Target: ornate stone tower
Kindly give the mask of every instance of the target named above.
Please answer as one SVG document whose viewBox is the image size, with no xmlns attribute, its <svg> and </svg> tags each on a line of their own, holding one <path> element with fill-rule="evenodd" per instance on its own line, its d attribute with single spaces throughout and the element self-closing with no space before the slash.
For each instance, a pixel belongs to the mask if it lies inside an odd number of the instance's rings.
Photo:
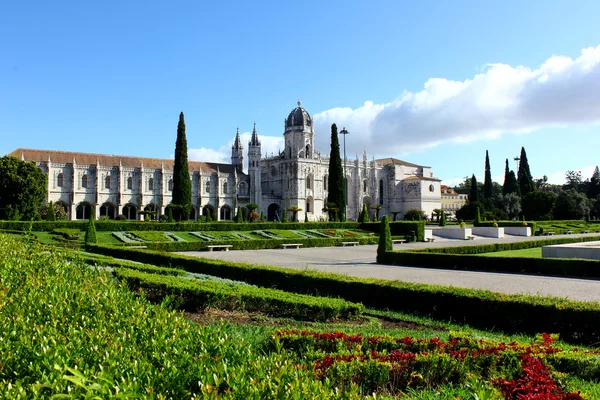
<svg viewBox="0 0 600 400">
<path fill-rule="evenodd" d="M 243 153 L 243 145 L 240 136 L 239 129 L 238 127 L 235 140 L 232 146 L 232 151 L 231 162 L 233 167 L 240 172 L 243 171 L 244 154 Z"/>
<path fill-rule="evenodd" d="M 249 168 L 248 173 L 250 180 L 250 202 L 258 204 L 262 209 L 261 198 L 261 144 L 258 138 L 256 127 L 256 123 L 254 123 L 253 133 L 248 147 Z"/>
<path fill-rule="evenodd" d="M 314 146 L 314 139 L 315 135 L 313 125 L 313 119 L 305 109 L 301 107 L 302 103 L 298 101 L 298 107 L 292 110 L 285 122 L 284 140 L 285 140 L 285 159 L 308 158 L 313 158 Z"/>
</svg>

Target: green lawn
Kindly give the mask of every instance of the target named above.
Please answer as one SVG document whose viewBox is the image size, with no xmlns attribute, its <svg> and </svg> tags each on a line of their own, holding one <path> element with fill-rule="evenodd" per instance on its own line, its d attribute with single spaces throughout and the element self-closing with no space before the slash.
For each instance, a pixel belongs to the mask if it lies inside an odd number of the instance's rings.
<svg viewBox="0 0 600 400">
<path fill-rule="evenodd" d="M 521 257 L 538 258 L 542 258 L 542 247 L 537 247 L 537 248 L 503 251 L 487 253 L 480 254 L 480 256 L 491 257 Z"/>
</svg>

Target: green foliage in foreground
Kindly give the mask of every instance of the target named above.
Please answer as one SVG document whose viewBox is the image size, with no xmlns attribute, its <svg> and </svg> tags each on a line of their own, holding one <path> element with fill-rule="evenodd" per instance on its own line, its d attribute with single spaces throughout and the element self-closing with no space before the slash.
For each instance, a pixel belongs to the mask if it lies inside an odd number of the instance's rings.
<svg viewBox="0 0 600 400">
<path fill-rule="evenodd" d="M 313 371 L 298 368 L 287 361 L 285 353 L 265 353 L 250 345 L 240 336 L 233 339 L 227 325 L 198 326 L 161 307 L 152 305 L 116 284 L 110 274 L 97 272 L 80 262 L 67 260 L 61 251 L 48 251 L 36 244 L 19 242 L 0 234 L 0 245 L 4 250 L 0 254 L 0 302 L 2 309 L 0 316 L 0 392 L 5 398 L 16 399 L 50 398 L 59 394 L 65 398 L 175 398 L 214 398 L 220 396 L 239 399 L 294 398 L 358 398 L 357 388 L 351 388 L 343 395 L 326 383 L 313 379 Z"/>
</svg>

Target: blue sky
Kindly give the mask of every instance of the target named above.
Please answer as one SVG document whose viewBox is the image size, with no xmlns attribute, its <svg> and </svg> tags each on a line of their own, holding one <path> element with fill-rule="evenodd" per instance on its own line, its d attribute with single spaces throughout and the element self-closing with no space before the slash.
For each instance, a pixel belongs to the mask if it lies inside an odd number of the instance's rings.
<svg viewBox="0 0 600 400">
<path fill-rule="evenodd" d="M 350 158 L 366 151 L 377 158 L 391 156 L 432 167 L 436 176 L 451 184 L 472 173 L 483 177 L 485 150 L 490 152 L 492 174 L 501 184 L 505 159 L 517 156 L 524 145 L 534 177 L 544 175 L 561 184 L 566 170 L 581 170 L 584 178 L 590 178 L 593 167 L 600 163 L 600 34 L 597 21 L 599 1 L 508 1 L 500 2 L 440 1 L 212 2 L 107 1 L 103 2 L 43 1 L 4 2 L 0 8 L 0 155 L 21 147 L 166 158 L 173 154 L 179 111 L 185 112 L 190 159 L 226 162 L 237 126 L 247 139 L 255 121 L 266 153 L 275 152 L 282 147 L 283 121 L 299 99 L 316 120 L 318 148 L 328 154 L 331 122 L 347 127 L 347 152 Z"/>
</svg>

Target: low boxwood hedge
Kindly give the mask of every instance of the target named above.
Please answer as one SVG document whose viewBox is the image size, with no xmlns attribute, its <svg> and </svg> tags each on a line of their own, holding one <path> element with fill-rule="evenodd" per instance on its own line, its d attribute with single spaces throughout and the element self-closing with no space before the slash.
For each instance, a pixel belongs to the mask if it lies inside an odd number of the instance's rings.
<svg viewBox="0 0 600 400">
<path fill-rule="evenodd" d="M 336 274 L 227 262 L 145 250 L 96 245 L 90 247 L 94 252 L 162 266 L 177 266 L 191 272 L 213 275 L 235 280 L 242 280 L 254 285 L 299 293 L 343 298 L 349 301 L 359 302 L 369 307 L 397 310 L 442 320 L 466 323 L 478 328 L 527 333 L 546 332 L 560 333 L 562 339 L 587 343 L 600 342 L 600 303 L 582 302 L 558 298 L 496 293 L 490 291 L 374 279 L 355 278 Z"/>
<path fill-rule="evenodd" d="M 191 311 L 196 311 L 210 307 L 229 310 L 240 309 L 251 312 L 256 311 L 275 316 L 295 318 L 305 320 L 314 320 L 323 321 L 338 317 L 351 317 L 359 315 L 365 308 L 360 304 L 353 303 L 340 299 L 318 297 L 286 292 L 281 290 L 244 285 L 229 284 L 211 280 L 201 281 L 181 278 L 169 275 L 160 275 L 122 268 L 116 268 L 113 273 L 121 280 L 127 283 L 130 289 L 136 291 L 143 289 L 148 299 L 155 301 L 161 301 L 167 296 L 175 296 L 175 300 L 181 308 Z"/>
<path fill-rule="evenodd" d="M 390 228 L 390 232 L 392 236 L 410 236 L 413 231 L 416 237 L 416 241 L 424 241 L 425 221 L 397 221 L 389 223 Z M 381 223 L 377 222 L 361 223 L 359 228 L 365 230 L 379 234 L 381 227 Z"/>
</svg>

